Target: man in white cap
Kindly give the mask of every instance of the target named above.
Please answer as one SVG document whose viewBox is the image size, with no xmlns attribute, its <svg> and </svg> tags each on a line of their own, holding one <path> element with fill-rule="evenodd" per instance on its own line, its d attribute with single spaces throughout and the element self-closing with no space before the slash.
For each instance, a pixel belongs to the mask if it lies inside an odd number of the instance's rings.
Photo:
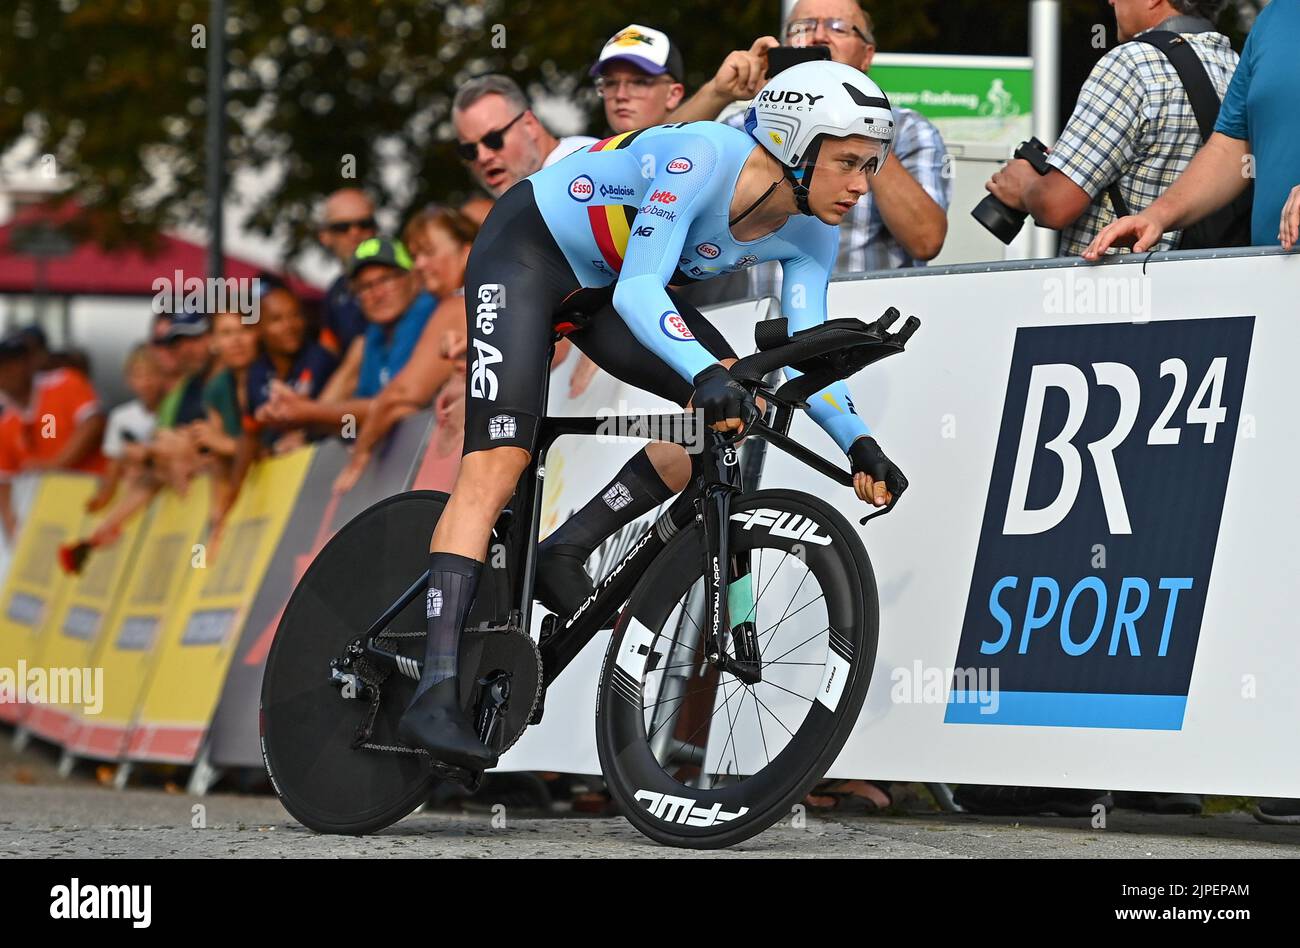
<svg viewBox="0 0 1300 948">
<path fill-rule="evenodd" d="M 685 96 L 683 59 L 680 52 L 664 32 L 632 23 L 607 40 L 589 74 L 595 78 L 596 88 L 603 100 L 609 128 L 617 134 L 668 122 L 668 114 L 680 104 Z"/>
</svg>

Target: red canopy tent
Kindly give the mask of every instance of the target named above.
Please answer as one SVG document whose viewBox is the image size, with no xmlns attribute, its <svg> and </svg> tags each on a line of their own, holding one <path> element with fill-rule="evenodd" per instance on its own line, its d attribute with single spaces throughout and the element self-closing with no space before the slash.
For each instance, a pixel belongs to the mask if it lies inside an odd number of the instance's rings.
<svg viewBox="0 0 1300 948">
<path fill-rule="evenodd" d="M 160 235 L 155 253 L 147 255 L 135 248 L 105 251 L 92 243 L 74 244 L 69 254 L 42 258 L 44 274 L 38 274 L 38 258 L 24 253 L 13 245 L 13 233 L 40 223 L 56 227 L 71 215 L 66 204 L 63 210 L 53 211 L 45 207 L 26 207 L 0 229 L 0 294 L 31 294 L 37 292 L 52 296 L 99 295 L 154 296 L 154 280 L 164 277 L 170 280 L 178 270 L 187 278 L 206 276 L 205 247 L 171 235 Z M 230 278 L 254 278 L 267 269 L 227 254 L 224 276 Z M 324 296 L 320 289 L 290 274 L 285 282 L 300 299 L 316 302 Z"/>
</svg>

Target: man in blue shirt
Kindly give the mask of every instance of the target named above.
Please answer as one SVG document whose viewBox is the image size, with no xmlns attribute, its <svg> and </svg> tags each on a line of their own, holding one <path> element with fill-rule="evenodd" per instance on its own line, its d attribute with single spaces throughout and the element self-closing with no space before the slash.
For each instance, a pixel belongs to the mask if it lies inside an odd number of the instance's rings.
<svg viewBox="0 0 1300 948">
<path fill-rule="evenodd" d="M 348 438 L 355 437 L 356 428 L 364 421 L 374 397 L 405 365 L 434 309 L 437 300 L 422 288 L 415 274 L 411 273 L 412 259 L 402 242 L 385 238 L 371 238 L 358 245 L 348 269 L 349 285 L 362 306 L 367 325 L 347 362 L 360 364 L 354 383 L 348 380 L 344 367 L 339 369 L 315 401 L 297 394 L 280 385 L 258 417 L 283 426 L 319 426 Z"/>
<path fill-rule="evenodd" d="M 1100 232 L 1082 256 L 1095 261 L 1113 245 L 1130 245 L 1139 253 L 1159 243 L 1162 233 L 1187 227 L 1230 203 L 1246 189 L 1253 172 L 1255 189 L 1252 212 L 1252 244 L 1260 246 L 1279 241 L 1288 251 L 1294 248 L 1300 208 L 1287 198 L 1300 176 L 1300 115 L 1294 107 L 1292 90 L 1297 51 L 1300 47 L 1300 0 L 1273 0 L 1260 14 L 1243 50 L 1239 65 L 1222 104 L 1214 134 L 1168 191 L 1141 214 L 1121 218 Z"/>
</svg>

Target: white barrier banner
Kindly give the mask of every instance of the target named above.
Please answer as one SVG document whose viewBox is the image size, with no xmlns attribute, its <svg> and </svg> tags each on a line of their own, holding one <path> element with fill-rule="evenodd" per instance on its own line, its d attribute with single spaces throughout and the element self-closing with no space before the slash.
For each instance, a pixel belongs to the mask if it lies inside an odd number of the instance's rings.
<svg viewBox="0 0 1300 948">
<path fill-rule="evenodd" d="M 881 605 L 880 644 L 872 684 L 856 729 L 830 774 L 885 779 L 1300 797 L 1300 765 L 1289 746 L 1300 712 L 1300 639 L 1288 595 L 1300 570 L 1300 505 L 1289 488 L 1300 459 L 1293 355 L 1300 347 L 1294 302 L 1300 289 L 1300 258 L 1277 253 L 1114 261 L 1102 267 L 1049 263 L 835 282 L 829 312 L 872 320 L 890 304 L 923 320 L 906 353 L 866 369 L 849 383 L 857 409 L 912 483 L 897 510 L 860 530 L 876 572 Z M 603 639 L 594 642 L 548 694 L 546 714 L 582 699 L 562 735 L 543 724 L 505 762 L 531 768 L 595 772 L 592 714 Z M 853 495 L 771 448 L 761 486 L 801 488 L 829 499 L 854 523 L 867 510 Z M 802 414 L 791 429 L 794 438 L 838 461 L 842 457 L 830 439 Z M 604 480 L 584 466 L 584 484 L 559 506 L 578 508 Z M 739 352 L 753 350 L 745 338 L 732 336 Z"/>
</svg>

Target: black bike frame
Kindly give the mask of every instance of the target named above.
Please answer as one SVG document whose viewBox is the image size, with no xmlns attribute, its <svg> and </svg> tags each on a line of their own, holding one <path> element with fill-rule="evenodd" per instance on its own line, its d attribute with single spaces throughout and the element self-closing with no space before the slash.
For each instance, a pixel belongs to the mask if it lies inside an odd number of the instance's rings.
<svg viewBox="0 0 1300 948">
<path fill-rule="evenodd" d="M 726 453 L 734 450 L 733 439 L 705 429 L 706 446 L 692 455 L 692 482 L 599 583 L 593 595 L 568 618 L 548 617 L 539 644 L 544 673 L 543 684 L 548 687 L 627 600 L 642 572 L 676 534 L 699 519 L 705 529 L 705 576 L 709 584 L 706 656 L 713 662 L 723 656 L 718 632 L 729 629 L 727 621 L 728 584 L 731 577 L 726 529 L 732 498 L 741 491 L 739 462 L 726 463 Z M 557 438 L 566 435 L 597 436 L 614 425 L 620 430 L 685 431 L 697 420 L 692 415 L 657 414 L 600 417 L 543 417 L 539 425 L 538 444 L 511 501 L 494 530 L 498 536 L 508 534 L 509 575 L 519 578 L 514 585 L 518 603 L 503 627 L 530 631 L 541 502 L 547 452 Z M 762 394 L 776 405 L 774 422 L 754 421 L 745 436 L 765 441 L 840 484 L 852 486 L 852 475 L 787 437 L 794 407 L 775 401 L 768 392 Z M 417 679 L 421 664 L 375 644 L 375 639 L 409 603 L 424 595 L 429 575 L 427 570 L 366 630 L 365 649 L 376 661 Z"/>
</svg>

